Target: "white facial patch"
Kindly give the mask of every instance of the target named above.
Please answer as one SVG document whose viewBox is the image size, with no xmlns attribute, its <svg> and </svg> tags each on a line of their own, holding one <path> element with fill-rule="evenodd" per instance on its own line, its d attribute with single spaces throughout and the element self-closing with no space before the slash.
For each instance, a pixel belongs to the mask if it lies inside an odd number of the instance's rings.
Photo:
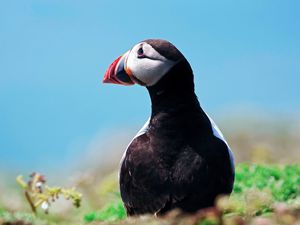
<svg viewBox="0 0 300 225">
<path fill-rule="evenodd" d="M 144 42 L 143 42 L 134 46 L 129 53 L 126 63 L 126 67 L 130 70 L 135 77 L 141 81 L 147 85 L 145 86 L 151 86 L 157 83 L 176 63 L 175 61 L 169 60 L 164 57 L 157 52 L 152 46 Z M 142 51 L 145 57 L 139 57 L 138 52 L 141 47 Z"/>
</svg>

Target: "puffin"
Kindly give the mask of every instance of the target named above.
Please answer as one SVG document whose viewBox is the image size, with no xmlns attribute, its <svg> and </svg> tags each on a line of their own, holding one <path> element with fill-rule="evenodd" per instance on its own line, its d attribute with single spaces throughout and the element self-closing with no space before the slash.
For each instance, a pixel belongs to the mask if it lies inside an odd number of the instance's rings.
<svg viewBox="0 0 300 225">
<path fill-rule="evenodd" d="M 171 42 L 161 39 L 147 39 L 136 44 L 128 51 L 116 59 L 107 69 L 103 78 L 103 83 L 109 83 L 123 85 L 132 85 L 137 84 L 146 88 L 150 96 L 151 102 L 151 114 L 149 119 L 128 145 L 121 160 L 119 175 L 119 184 L 121 197 L 128 216 L 135 216 L 145 214 L 164 215 L 171 210 L 178 209 L 184 213 L 194 213 L 201 209 L 214 206 L 216 198 L 221 195 L 228 195 L 232 192 L 234 180 L 234 159 L 233 154 L 223 135 L 215 123 L 202 108 L 195 93 L 193 71 L 189 63 L 182 53 Z"/>
</svg>

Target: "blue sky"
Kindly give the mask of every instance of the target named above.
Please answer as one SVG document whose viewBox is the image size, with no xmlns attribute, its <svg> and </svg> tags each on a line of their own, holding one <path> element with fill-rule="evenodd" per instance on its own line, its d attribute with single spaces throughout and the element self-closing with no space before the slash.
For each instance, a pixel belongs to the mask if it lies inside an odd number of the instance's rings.
<svg viewBox="0 0 300 225">
<path fill-rule="evenodd" d="M 139 41 L 149 38 L 161 38 L 169 40 L 179 48 L 190 62 L 194 71 L 197 94 L 204 109 L 213 115 L 221 115 L 225 111 L 230 111 L 236 108 L 252 108 L 275 113 L 300 111 L 299 91 L 300 75 L 300 28 L 299 1 L 278 1 L 274 0 L 252 1 L 170 1 L 130 1 L 90 0 L 86 1 L 60 0 L 36 0 L 16 1 L 1 1 L 0 14 L 0 162 L 2 168 L 31 168 L 42 165 L 43 159 L 48 159 L 56 165 L 63 165 L 72 155 L 81 154 L 86 143 L 100 133 L 113 137 L 113 129 L 128 127 L 139 128 L 147 118 L 150 112 L 150 102 L 146 91 L 140 86 L 128 87 L 101 84 L 101 80 L 107 67 L 117 57 Z"/>
</svg>

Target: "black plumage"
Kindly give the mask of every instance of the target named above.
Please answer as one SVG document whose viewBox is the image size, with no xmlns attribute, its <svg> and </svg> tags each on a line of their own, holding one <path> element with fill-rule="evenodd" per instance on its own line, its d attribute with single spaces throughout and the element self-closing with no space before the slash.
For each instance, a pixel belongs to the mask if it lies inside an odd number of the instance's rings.
<svg viewBox="0 0 300 225">
<path fill-rule="evenodd" d="M 148 213 L 162 214 L 174 208 L 178 208 L 185 212 L 194 212 L 202 208 L 213 206 L 216 196 L 223 194 L 229 194 L 232 190 L 234 178 L 234 168 L 227 144 L 220 138 L 215 135 L 210 119 L 202 109 L 194 92 L 193 72 L 188 62 L 176 48 L 168 42 L 161 42 L 154 40 L 145 40 L 162 55 L 173 60 L 180 61 L 164 75 L 155 85 L 147 87 L 151 99 L 152 107 L 151 117 L 146 129 L 131 142 L 123 158 L 120 170 L 120 186 L 121 196 L 127 211 L 128 215 L 134 215 Z"/>
</svg>

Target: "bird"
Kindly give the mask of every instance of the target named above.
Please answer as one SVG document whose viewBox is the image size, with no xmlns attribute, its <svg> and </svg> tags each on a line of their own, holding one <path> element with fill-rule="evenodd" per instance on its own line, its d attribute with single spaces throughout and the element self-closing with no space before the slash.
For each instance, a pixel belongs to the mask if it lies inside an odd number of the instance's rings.
<svg viewBox="0 0 300 225">
<path fill-rule="evenodd" d="M 125 151 L 121 160 L 119 175 L 119 185 L 121 197 L 128 216 L 136 216 L 144 214 L 163 215 L 174 209 L 178 209 L 184 213 L 194 213 L 201 209 L 214 206 L 216 198 L 221 195 L 228 195 L 232 192 L 234 180 L 234 156 L 222 133 L 214 122 L 202 108 L 195 93 L 193 71 L 188 61 L 184 56 L 171 42 L 161 39 L 147 39 L 136 44 L 128 51 L 113 61 L 106 71 L 102 82 L 123 85 L 132 85 L 137 84 L 146 88 L 150 96 L 151 102 L 151 114 L 149 119 L 132 140 Z"/>
</svg>

